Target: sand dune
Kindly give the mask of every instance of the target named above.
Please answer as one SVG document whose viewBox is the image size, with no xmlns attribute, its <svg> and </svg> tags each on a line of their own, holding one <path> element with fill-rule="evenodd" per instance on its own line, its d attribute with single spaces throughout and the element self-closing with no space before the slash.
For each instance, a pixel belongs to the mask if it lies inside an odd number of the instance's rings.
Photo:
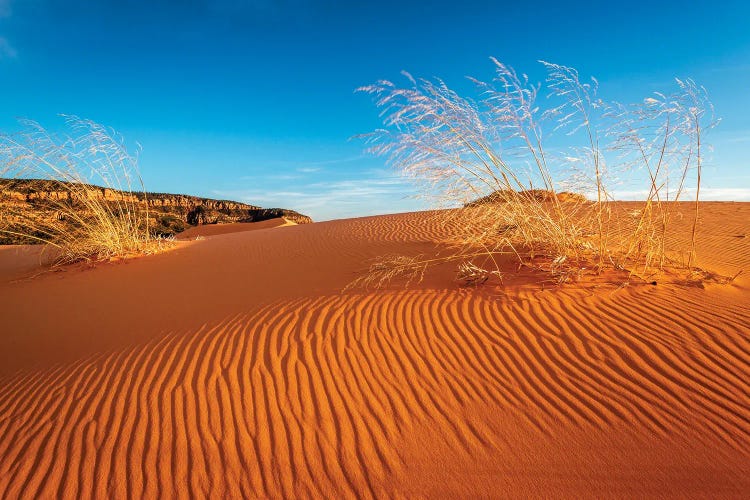
<svg viewBox="0 0 750 500">
<path fill-rule="evenodd" d="M 551 288 L 528 279 L 502 288 L 463 289 L 454 284 L 451 269 L 440 269 L 416 287 L 340 291 L 366 268 L 368 259 L 382 254 L 435 252 L 434 239 L 445 228 L 428 212 L 237 232 L 179 244 L 178 249 L 161 255 L 22 278 L 35 271 L 7 250 L 0 252 L 0 309 L 4 318 L 0 346 L 0 497 L 383 497 L 497 497 L 518 496 L 623 497 L 642 496 L 741 497 L 750 490 L 750 279 L 742 273 L 732 285 L 618 284 L 597 283 Z M 750 267 L 750 204 L 705 203 L 701 228 L 701 264 L 728 275 Z"/>
<path fill-rule="evenodd" d="M 284 219 L 280 217 L 273 219 L 269 219 L 264 221 L 248 223 L 212 224 L 191 227 L 184 231 L 176 235 L 176 239 L 181 240 L 187 240 L 202 237 L 213 236 L 225 234 L 271 228 L 284 226 L 289 223 Z"/>
</svg>

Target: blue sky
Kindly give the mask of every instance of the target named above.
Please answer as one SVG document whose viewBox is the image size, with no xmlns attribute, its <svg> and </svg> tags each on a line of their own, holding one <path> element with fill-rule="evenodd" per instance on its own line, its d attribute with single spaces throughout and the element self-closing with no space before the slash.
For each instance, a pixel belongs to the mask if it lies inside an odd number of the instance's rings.
<svg viewBox="0 0 750 500">
<path fill-rule="evenodd" d="M 0 0 L 0 130 L 13 130 L 17 116 L 35 119 L 51 129 L 61 123 L 57 113 L 75 114 L 112 127 L 143 146 L 140 166 L 149 190 L 195 194 L 297 209 L 319 220 L 417 209 L 425 206 L 411 197 L 416 189 L 392 174 L 382 159 L 366 156 L 363 144 L 349 138 L 380 126 L 378 113 L 368 96 L 354 93 L 355 88 L 381 78 L 398 79 L 401 69 L 423 77 L 439 76 L 461 91 L 471 89 L 464 76 L 492 78 L 491 55 L 540 81 L 545 77 L 539 59 L 577 67 L 583 75 L 596 75 L 606 96 L 620 100 L 638 99 L 655 90 L 670 88 L 673 77 L 692 77 L 708 89 L 722 123 L 708 138 L 715 148 L 704 182 L 706 198 L 750 200 L 750 28 L 747 2 L 657 1 L 641 2 L 578 2 L 572 7 L 560 2 L 377 2 L 367 3 L 302 0 L 150 0 Z"/>
</svg>

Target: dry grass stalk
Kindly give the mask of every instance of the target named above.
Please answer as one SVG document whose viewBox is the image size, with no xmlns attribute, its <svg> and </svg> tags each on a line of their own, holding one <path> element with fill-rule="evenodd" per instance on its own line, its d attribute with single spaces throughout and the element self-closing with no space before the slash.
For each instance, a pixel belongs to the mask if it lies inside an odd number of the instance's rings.
<svg viewBox="0 0 750 500">
<path fill-rule="evenodd" d="M 431 263 L 423 259 L 421 255 L 412 257 L 400 255 L 387 255 L 376 258 L 371 264 L 367 273 L 359 277 L 345 287 L 345 290 L 358 287 L 369 288 L 379 288 L 392 281 L 397 278 L 405 280 L 407 286 L 414 281 L 421 282 L 425 272 Z"/>
<path fill-rule="evenodd" d="M 96 260 L 156 252 L 164 248 L 169 242 L 151 237 L 148 226 L 148 208 L 144 186 L 137 167 L 137 155 L 130 154 L 119 136 L 92 121 L 66 116 L 66 120 L 71 132 L 68 136 L 58 136 L 51 134 L 35 122 L 23 120 L 24 132 L 14 135 L 6 134 L 0 135 L 0 178 L 9 183 L 13 179 L 31 179 L 30 192 L 51 194 L 33 201 L 39 210 L 29 210 L 28 204 L 11 205 L 8 211 L 0 217 L 0 232 L 11 234 L 47 244 L 55 249 L 58 264 L 86 260 Z"/>
<path fill-rule="evenodd" d="M 384 155 L 399 172 L 418 181 L 427 196 L 445 211 L 446 222 L 456 229 L 448 242 L 456 252 L 444 261 L 479 252 L 492 260 L 494 254 L 512 252 L 521 263 L 532 265 L 538 256 L 565 266 L 627 269 L 650 272 L 672 264 L 665 243 L 669 236 L 671 202 L 682 200 L 690 184 L 695 191 L 696 215 L 691 236 L 689 267 L 693 266 L 702 156 L 700 135 L 715 124 L 705 90 L 690 80 L 677 80 L 678 91 L 670 95 L 658 93 L 630 106 L 600 99 L 597 80 L 582 81 L 575 69 L 543 62 L 548 74 L 546 85 L 549 99 L 544 107 L 537 101 L 541 85 L 530 84 L 526 76 L 494 59 L 495 77 L 490 83 L 472 79 L 481 93 L 476 101 L 462 97 L 441 81 L 417 80 L 406 74 L 411 85 L 403 88 L 384 80 L 358 90 L 373 95 L 377 106 L 381 109 L 385 127 L 364 136 L 373 154 Z M 616 200 L 617 189 L 645 192 L 635 218 L 613 213 L 611 202 Z M 559 266 L 546 265 L 546 271 L 560 273 Z M 419 262 L 410 262 L 409 266 L 418 268 Z"/>
<path fill-rule="evenodd" d="M 490 271 L 482 267 L 480 267 L 469 261 L 459 263 L 457 275 L 457 280 L 468 286 L 478 286 L 485 283 L 493 275 L 502 280 L 502 275 L 498 270 Z"/>
</svg>

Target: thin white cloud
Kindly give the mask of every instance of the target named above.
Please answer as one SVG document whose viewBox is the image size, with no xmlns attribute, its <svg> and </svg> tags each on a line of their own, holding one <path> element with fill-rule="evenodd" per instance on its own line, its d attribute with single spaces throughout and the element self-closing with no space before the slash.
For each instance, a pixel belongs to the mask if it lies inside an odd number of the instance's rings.
<svg viewBox="0 0 750 500">
<path fill-rule="evenodd" d="M 311 160 L 288 159 L 280 160 L 276 159 L 272 160 L 264 160 L 254 161 L 246 165 L 249 169 L 260 170 L 266 170 L 270 169 L 275 171 L 294 172 L 302 174 L 316 173 L 330 170 L 325 167 L 331 166 L 363 161 L 372 158 L 361 154 L 354 156 L 347 156 L 333 159 Z"/>
<path fill-rule="evenodd" d="M 718 73 L 737 72 L 746 71 L 750 70 L 750 64 L 740 63 L 742 64 L 727 64 L 723 66 L 716 66 L 708 69 L 707 72 L 710 73 Z"/>
<path fill-rule="evenodd" d="M 316 161 L 310 162 L 306 162 L 306 166 L 317 167 L 347 163 L 361 160 L 367 156 L 360 154 L 358 155 L 328 160 Z"/>
<path fill-rule="evenodd" d="M 12 59 L 17 57 L 17 51 L 13 45 L 3 36 L 0 36 L 0 59 Z M 0 0 L 0 19 L 11 17 L 12 13 L 12 4 L 11 0 Z"/>
<path fill-rule="evenodd" d="M 0 18 L 6 18 L 11 16 L 12 14 L 12 9 L 11 0 L 0 0 Z"/>
<path fill-rule="evenodd" d="M 16 49 L 12 45 L 5 37 L 0 37 L 0 59 L 12 59 L 16 58 L 18 54 Z"/>
<path fill-rule="evenodd" d="M 750 187 L 746 188 L 701 188 L 701 199 L 707 201 L 711 200 L 718 201 L 750 201 Z"/>
<path fill-rule="evenodd" d="M 716 142 L 721 142 L 725 144 L 732 144 L 745 143 L 750 142 L 750 130 L 738 130 L 740 131 L 735 131 L 729 134 L 725 134 L 723 137 L 719 137 Z"/>
<path fill-rule="evenodd" d="M 402 179 L 393 177 L 379 178 L 366 178 L 324 181 L 301 185 L 295 185 L 294 189 L 266 190 L 257 189 L 224 191 L 220 190 L 214 191 L 213 195 L 268 207 L 281 207 L 296 210 L 311 216 L 315 220 L 325 220 L 337 218 L 398 212 L 423 208 L 421 204 L 413 200 L 414 189 Z"/>
<path fill-rule="evenodd" d="M 750 187 L 746 188 L 718 188 L 702 187 L 700 191 L 700 199 L 703 201 L 750 201 Z M 644 200 L 650 193 L 646 190 L 623 190 L 612 192 L 614 199 L 626 201 Z M 688 201 L 694 198 L 695 194 L 695 189 L 686 189 L 681 195 L 681 200 Z M 591 199 L 595 198 L 596 193 L 590 193 L 586 195 Z"/>
</svg>

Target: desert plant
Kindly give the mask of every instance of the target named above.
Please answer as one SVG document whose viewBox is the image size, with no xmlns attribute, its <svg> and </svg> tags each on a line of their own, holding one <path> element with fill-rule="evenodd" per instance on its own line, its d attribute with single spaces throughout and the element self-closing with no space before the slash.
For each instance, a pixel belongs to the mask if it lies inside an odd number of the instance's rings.
<svg viewBox="0 0 750 500">
<path fill-rule="evenodd" d="M 447 223 L 455 230 L 447 242 L 456 250 L 441 260 L 462 260 L 464 256 L 483 254 L 491 261 L 500 253 L 513 253 L 521 263 L 559 273 L 561 265 L 600 270 L 609 267 L 647 273 L 671 264 L 665 244 L 670 217 L 669 203 L 684 198 L 690 180 L 695 191 L 696 219 L 691 229 L 688 268 L 694 263 L 697 213 L 702 158 L 701 133 L 715 124 L 705 90 L 690 80 L 677 80 L 678 90 L 671 95 L 657 94 L 630 106 L 600 99 L 597 80 L 582 81 L 575 69 L 545 62 L 548 100 L 540 104 L 539 94 L 542 88 L 494 58 L 495 78 L 489 82 L 472 79 L 480 93 L 476 99 L 463 98 L 440 80 L 415 79 L 405 73 L 410 85 L 403 88 L 384 80 L 357 90 L 373 95 L 377 107 L 381 109 L 385 128 L 363 135 L 372 153 L 385 156 L 392 166 L 421 185 L 425 194 L 442 209 Z M 634 218 L 612 213 L 618 187 L 647 192 Z M 391 259 L 397 269 L 404 263 Z M 431 265 L 436 259 L 427 259 L 424 264 Z"/>
<path fill-rule="evenodd" d="M 498 270 L 490 271 L 483 267 L 478 266 L 472 262 L 468 261 L 464 261 L 459 264 L 457 274 L 457 280 L 468 286 L 477 286 L 485 283 L 493 274 L 502 280 L 502 276 Z"/>
<path fill-rule="evenodd" d="M 32 242 L 41 242 L 56 249 L 56 262 L 61 263 L 153 252 L 163 246 L 164 242 L 151 236 L 148 225 L 148 208 L 144 186 L 137 167 L 138 156 L 129 153 L 121 137 L 97 123 L 72 116 L 65 116 L 69 135 L 53 135 L 34 121 L 22 120 L 23 132 L 0 135 L 0 182 L 8 187 L 17 180 L 23 180 L 24 189 L 28 191 L 26 202 L 10 204 L 0 218 L 0 232 Z"/>
</svg>

